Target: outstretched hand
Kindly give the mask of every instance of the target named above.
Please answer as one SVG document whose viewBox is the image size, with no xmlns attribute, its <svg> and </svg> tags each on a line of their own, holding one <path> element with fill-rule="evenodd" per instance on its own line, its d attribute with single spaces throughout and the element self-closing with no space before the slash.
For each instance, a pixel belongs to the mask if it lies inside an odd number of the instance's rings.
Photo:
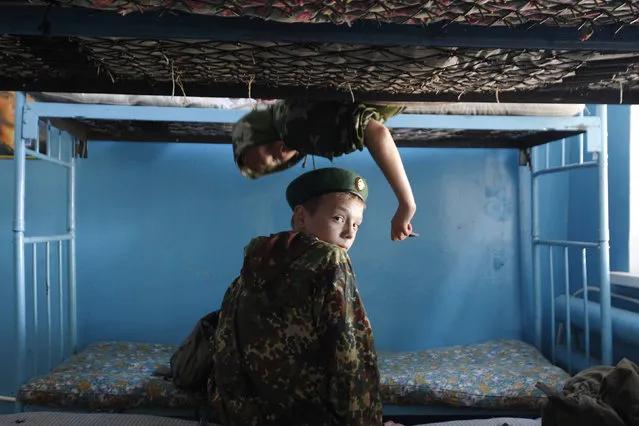
<svg viewBox="0 0 639 426">
<path fill-rule="evenodd" d="M 391 240 L 396 241 L 401 241 L 408 237 L 412 232 L 412 227 L 411 222 L 416 210 L 416 206 L 413 205 L 409 206 L 400 205 L 395 214 L 391 222 Z"/>
</svg>

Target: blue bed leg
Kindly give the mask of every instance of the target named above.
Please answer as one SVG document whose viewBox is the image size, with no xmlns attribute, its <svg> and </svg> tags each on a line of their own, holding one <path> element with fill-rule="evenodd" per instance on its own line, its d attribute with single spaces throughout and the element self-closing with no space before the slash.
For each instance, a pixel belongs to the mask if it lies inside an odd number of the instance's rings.
<svg viewBox="0 0 639 426">
<path fill-rule="evenodd" d="M 597 105 L 597 115 L 601 120 L 601 148 L 598 154 L 598 188 L 599 210 L 599 228 L 598 232 L 600 264 L 601 328 L 602 333 L 601 337 L 602 363 L 605 365 L 612 365 L 612 330 L 611 307 L 610 270 L 609 247 L 609 221 L 608 154 L 607 106 L 607 105 Z"/>
<path fill-rule="evenodd" d="M 15 205 L 13 225 L 14 237 L 14 277 L 16 305 L 15 310 L 15 333 L 16 343 L 15 363 L 16 368 L 15 377 L 17 390 L 22 384 L 25 377 L 25 361 L 27 357 L 26 344 L 26 296 L 24 239 L 25 223 L 25 161 L 24 140 L 22 135 L 23 123 L 23 114 L 26 103 L 26 95 L 22 92 L 16 92 L 15 97 L 14 153 L 15 175 Z M 21 404 L 16 402 L 16 412 L 22 412 Z"/>
</svg>

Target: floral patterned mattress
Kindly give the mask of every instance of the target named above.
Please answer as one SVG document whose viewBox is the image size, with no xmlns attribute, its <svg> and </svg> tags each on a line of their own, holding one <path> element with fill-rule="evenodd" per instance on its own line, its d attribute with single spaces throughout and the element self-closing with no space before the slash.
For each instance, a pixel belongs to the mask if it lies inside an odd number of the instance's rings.
<svg viewBox="0 0 639 426">
<path fill-rule="evenodd" d="M 552 388 L 560 390 L 570 377 L 565 371 L 553 365 L 533 346 L 518 340 L 501 339 L 478 344 L 457 346 L 408 352 L 378 351 L 378 360 L 381 377 L 383 403 L 401 405 L 418 405 L 443 404 L 452 406 L 494 409 L 538 409 L 546 399 L 543 393 L 535 387 L 537 382 L 541 382 Z"/>
<path fill-rule="evenodd" d="M 31 379 L 20 388 L 17 398 L 23 404 L 51 407 L 85 409 L 93 411 L 123 411 L 134 408 L 191 409 L 198 409 L 205 405 L 204 395 L 195 394 L 178 389 L 169 381 L 160 376 L 154 375 L 155 371 L 168 371 L 169 359 L 178 346 L 129 342 L 100 342 L 88 345 L 83 351 L 71 357 L 48 373 Z"/>
<path fill-rule="evenodd" d="M 523 342 L 508 340 L 497 340 L 480 344 L 407 352 L 378 351 L 384 403 L 398 405 L 430 405 L 437 404 L 495 409 L 535 409 L 546 399 L 534 386 L 539 381 L 559 389 L 569 377 L 565 372 L 549 363 L 537 350 Z M 167 369 L 170 356 L 177 347 L 168 345 L 124 342 L 103 342 L 92 344 L 45 375 L 33 378 L 21 387 L 17 399 L 25 405 L 81 409 L 96 411 L 123 411 L 134 408 L 153 409 L 199 409 L 207 403 L 204 395 L 181 391 L 162 377 L 154 376 L 154 372 Z"/>
</svg>

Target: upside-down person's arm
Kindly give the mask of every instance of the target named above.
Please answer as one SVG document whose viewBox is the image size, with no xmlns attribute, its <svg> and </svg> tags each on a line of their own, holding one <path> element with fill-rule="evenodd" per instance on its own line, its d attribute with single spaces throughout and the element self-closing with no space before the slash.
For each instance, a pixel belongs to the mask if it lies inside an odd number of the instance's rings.
<svg viewBox="0 0 639 426">
<path fill-rule="evenodd" d="M 364 133 L 364 143 L 373 158 L 389 183 L 398 200 L 399 205 L 391 224 L 391 240 L 401 240 L 407 238 L 412 231 L 411 221 L 416 211 L 416 206 L 412 190 L 396 145 L 387 127 L 376 120 L 369 120 Z"/>
</svg>

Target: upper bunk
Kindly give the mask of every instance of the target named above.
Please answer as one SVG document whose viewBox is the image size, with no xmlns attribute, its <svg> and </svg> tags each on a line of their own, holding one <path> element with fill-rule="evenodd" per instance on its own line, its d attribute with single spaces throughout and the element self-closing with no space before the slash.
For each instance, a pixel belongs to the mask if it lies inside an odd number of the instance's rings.
<svg viewBox="0 0 639 426">
<path fill-rule="evenodd" d="M 86 158 L 88 141 L 157 142 L 169 142 L 223 144 L 231 143 L 232 125 L 251 109 L 264 109 L 278 100 L 262 100 L 243 98 L 217 98 L 170 96 L 77 93 L 29 92 L 21 114 L 23 137 L 32 140 L 39 139 L 41 144 L 46 142 L 47 123 L 74 136 L 82 145 L 81 156 Z M 398 147 L 429 148 L 504 148 L 525 151 L 534 146 L 587 133 L 595 128 L 598 122 L 596 118 L 584 116 L 590 112 L 584 104 L 465 103 L 423 102 L 419 103 L 404 103 L 406 109 L 386 123 Z M 13 117 L 16 92 L 0 92 L 0 121 L 11 127 L 15 125 Z M 0 155 L 11 155 L 13 151 L 13 133 L 2 129 L 0 125 Z"/>
<path fill-rule="evenodd" d="M 430 1 L 360 0 L 343 1 L 175 0 L 5 0 L 0 3 L 0 90 L 90 93 L 118 93 L 194 97 L 356 99 L 361 101 L 438 102 L 614 103 L 637 103 L 639 99 L 639 0 L 434 0 Z"/>
</svg>

